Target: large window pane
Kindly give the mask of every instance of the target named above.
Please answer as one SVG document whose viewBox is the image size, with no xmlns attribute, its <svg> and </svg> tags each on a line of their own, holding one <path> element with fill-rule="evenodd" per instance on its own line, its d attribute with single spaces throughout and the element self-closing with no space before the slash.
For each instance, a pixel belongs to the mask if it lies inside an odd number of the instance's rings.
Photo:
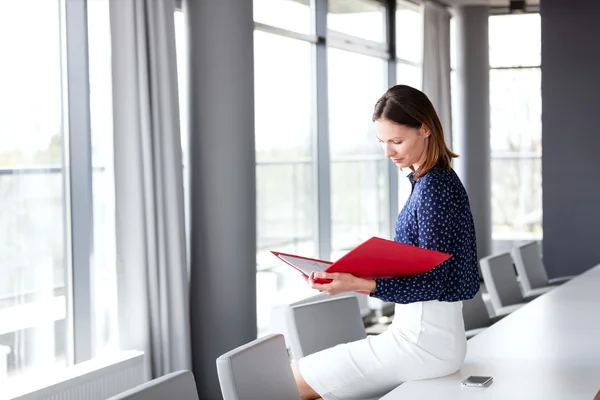
<svg viewBox="0 0 600 400">
<path fill-rule="evenodd" d="M 93 206 L 94 242 L 91 267 L 92 285 L 94 289 L 92 293 L 94 339 L 93 348 L 94 355 L 102 354 L 104 351 L 118 349 L 118 324 L 116 271 L 115 212 L 113 155 L 112 96 L 111 51 L 109 4 L 104 0 L 87 0 L 90 88 L 91 136 L 92 149 L 93 183 Z"/>
<path fill-rule="evenodd" d="M 312 116 L 311 112 L 312 84 L 312 55 L 310 43 L 257 31 L 255 31 L 255 100 L 256 158 L 261 161 L 277 159 L 303 158 L 311 155 Z"/>
<path fill-rule="evenodd" d="M 493 16 L 489 18 L 489 25 L 490 67 L 539 66 L 541 63 L 541 19 L 539 14 L 523 14 L 521 15 L 511 15 Z"/>
<path fill-rule="evenodd" d="M 397 84 L 401 84 L 410 86 L 415 88 L 421 90 L 422 86 L 422 67 L 403 63 L 401 62 L 397 62 Z"/>
<path fill-rule="evenodd" d="M 328 50 L 329 108 L 330 147 L 332 159 L 339 156 L 370 155 L 383 155 L 382 150 L 375 137 L 374 126 L 371 119 L 375 103 L 384 92 L 386 88 L 387 67 L 385 60 L 331 48 Z"/>
<path fill-rule="evenodd" d="M 292 302 L 308 296 L 313 292 L 300 277 L 299 273 L 288 266 L 283 266 L 269 251 L 274 250 L 307 256 L 316 256 L 316 249 L 314 225 L 316 217 L 313 184 L 312 165 L 308 162 L 302 163 L 291 161 L 278 163 L 258 163 L 257 169 L 257 263 L 259 271 L 257 278 L 257 312 L 259 332 L 268 326 L 270 309 L 275 305 Z"/>
<path fill-rule="evenodd" d="M 254 21 L 265 24 L 305 34 L 311 33 L 311 15 L 310 11 L 309 0 L 254 0 L 253 7 Z"/>
<path fill-rule="evenodd" d="M 59 2 L 50 0 L 30 0 L 26 12 L 21 2 L 11 1 L 0 3 L 0 74 L 0 228 L 3 236 L 0 246 L 0 364 L 4 363 L 7 351 L 8 375 L 47 370 L 66 363 L 69 344 L 67 340 L 67 275 L 64 168 L 63 161 L 63 142 L 61 72 L 61 59 Z"/>
<path fill-rule="evenodd" d="M 308 161 L 304 163 L 291 161 L 289 162 L 260 162 L 257 166 L 257 246 L 259 251 L 257 255 L 258 265 L 262 268 L 279 264 L 277 260 L 269 251 L 275 249 L 279 251 L 297 253 L 304 255 L 315 255 L 314 227 L 314 203 L 312 171 L 312 165 Z"/>
<path fill-rule="evenodd" d="M 541 152 L 541 70 L 537 69 L 495 70 L 490 70 L 490 100 L 491 122 L 491 152 Z"/>
<path fill-rule="evenodd" d="M 312 291 L 293 269 L 282 265 L 269 251 L 274 250 L 316 257 L 316 209 L 314 173 L 312 155 L 313 117 L 312 106 L 313 85 L 312 66 L 312 48 L 310 43 L 256 31 L 254 35 L 255 41 L 255 109 L 257 201 L 257 302 L 258 330 L 263 333 L 268 324 L 271 308 L 275 305 L 300 299 L 309 295 Z"/>
<path fill-rule="evenodd" d="M 381 3 L 371 0 L 329 0 L 328 5 L 328 12 L 327 23 L 329 29 L 361 38 L 378 42 L 385 42 L 386 36 L 385 8 Z"/>
<path fill-rule="evenodd" d="M 493 159 L 491 164 L 492 174 L 492 208 L 493 232 L 495 240 L 515 240 L 538 239 L 542 231 L 542 197 L 541 158 L 529 159 Z"/>
<path fill-rule="evenodd" d="M 331 162 L 331 198 L 332 232 L 332 259 L 336 259 L 363 241 L 373 236 L 388 236 L 389 227 L 386 216 L 389 205 L 387 185 L 387 170 L 389 160 L 384 159 L 375 161 L 365 161 Z"/>
<path fill-rule="evenodd" d="M 386 65 L 384 60 L 330 48 L 328 52 L 329 68 L 329 111 L 331 170 L 332 249 L 334 258 L 342 252 L 350 249 L 372 236 L 386 236 L 389 231 L 386 218 L 388 192 L 386 183 L 387 175 L 387 162 L 377 141 L 372 120 L 373 109 L 376 102 L 383 93 L 386 86 Z"/>
<path fill-rule="evenodd" d="M 289 304 L 311 296 L 319 292 L 311 289 L 302 278 L 299 272 L 287 265 L 279 263 L 277 267 L 270 269 L 257 272 L 257 326 L 259 335 L 268 332 L 281 332 L 281 326 L 274 325 L 282 322 L 281 317 L 272 319 L 271 314 L 274 308 L 279 305 Z"/>
<path fill-rule="evenodd" d="M 414 62 L 414 63 L 422 63 L 423 33 L 423 18 L 418 7 L 409 3 L 402 1 L 398 1 L 396 12 L 396 46 L 397 58 Z"/>
<path fill-rule="evenodd" d="M 490 134 L 492 161 L 492 230 L 494 248 L 498 250 L 512 247 L 515 241 L 537 239 L 542 237 L 541 134 L 541 76 L 540 63 L 541 31 L 539 14 L 491 16 L 489 20 L 490 66 L 490 109 L 491 129 Z M 493 69 L 496 67 L 505 67 L 508 69 Z"/>
</svg>

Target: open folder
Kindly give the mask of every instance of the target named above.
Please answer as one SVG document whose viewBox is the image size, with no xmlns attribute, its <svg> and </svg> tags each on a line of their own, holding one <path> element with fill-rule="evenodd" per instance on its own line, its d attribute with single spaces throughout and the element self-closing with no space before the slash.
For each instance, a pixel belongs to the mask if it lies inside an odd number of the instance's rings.
<svg viewBox="0 0 600 400">
<path fill-rule="evenodd" d="M 295 268 L 308 277 L 313 272 L 345 272 L 361 278 L 388 278 L 413 275 L 426 272 L 450 258 L 451 255 L 444 253 L 384 239 L 376 237 L 372 237 L 359 245 L 336 261 L 332 262 L 273 251 L 271 252 L 284 262 Z M 315 283 L 330 283 L 330 279 L 316 279 Z"/>
</svg>

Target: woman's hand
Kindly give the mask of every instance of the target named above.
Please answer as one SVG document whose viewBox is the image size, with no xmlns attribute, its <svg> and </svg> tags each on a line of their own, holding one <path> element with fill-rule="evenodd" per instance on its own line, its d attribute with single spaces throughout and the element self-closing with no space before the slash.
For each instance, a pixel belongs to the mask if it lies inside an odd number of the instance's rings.
<svg viewBox="0 0 600 400">
<path fill-rule="evenodd" d="M 347 273 L 333 273 L 317 272 L 310 275 L 307 282 L 310 284 L 311 288 L 316 289 L 329 295 L 334 295 L 347 292 L 358 291 L 365 291 L 371 293 L 375 291 L 376 287 L 375 280 L 359 278 Z M 332 279 L 332 282 L 324 284 L 319 284 L 314 282 L 315 278 L 326 279 Z"/>
</svg>

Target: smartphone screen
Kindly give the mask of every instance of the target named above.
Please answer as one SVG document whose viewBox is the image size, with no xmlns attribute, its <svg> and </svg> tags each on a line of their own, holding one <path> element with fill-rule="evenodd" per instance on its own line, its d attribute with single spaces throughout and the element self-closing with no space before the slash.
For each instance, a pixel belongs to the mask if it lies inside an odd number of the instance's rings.
<svg viewBox="0 0 600 400">
<path fill-rule="evenodd" d="M 485 386 L 492 382 L 492 377 L 484 376 L 470 376 L 461 383 L 466 386 Z"/>
</svg>

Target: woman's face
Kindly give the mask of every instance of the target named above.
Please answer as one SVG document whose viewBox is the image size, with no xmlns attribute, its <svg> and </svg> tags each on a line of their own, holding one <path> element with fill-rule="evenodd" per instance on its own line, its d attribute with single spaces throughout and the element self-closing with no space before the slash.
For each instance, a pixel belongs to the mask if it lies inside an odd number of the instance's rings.
<svg viewBox="0 0 600 400">
<path fill-rule="evenodd" d="M 420 167 L 425 158 L 430 130 L 424 125 L 418 129 L 399 124 L 386 120 L 378 120 L 374 122 L 376 135 L 384 150 L 386 157 L 391 159 L 397 167 L 402 169 L 412 167 L 416 170 Z"/>
</svg>

